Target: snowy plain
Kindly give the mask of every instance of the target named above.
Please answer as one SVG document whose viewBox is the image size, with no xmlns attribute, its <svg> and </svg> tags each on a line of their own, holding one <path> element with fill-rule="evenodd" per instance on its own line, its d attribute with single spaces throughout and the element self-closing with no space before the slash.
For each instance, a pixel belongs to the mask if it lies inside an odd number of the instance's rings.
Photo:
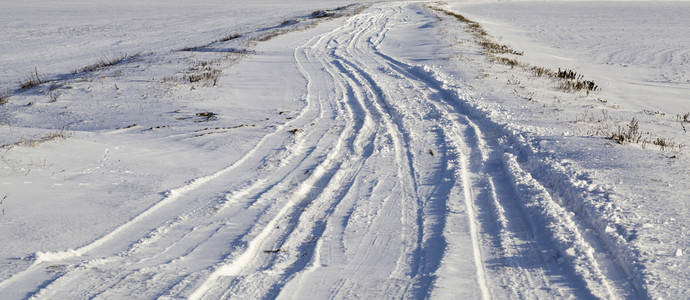
<svg viewBox="0 0 690 300">
<path fill-rule="evenodd" d="M 149 1 L 145 2 L 36 1 L 1 3 L 0 66 L 6 71 L 0 74 L 0 160 L 0 293 L 3 299 L 106 298 L 441 298 L 626 298 L 681 299 L 690 297 L 689 235 L 690 163 L 685 150 L 690 109 L 690 36 L 685 29 L 690 19 L 690 3 L 646 1 L 384 2 L 356 4 L 346 1 Z M 560 79 L 533 75 L 531 67 L 572 70 L 601 87 L 591 92 L 559 90 Z M 485 30 L 489 39 L 521 53 L 499 55 L 522 64 L 512 65 L 491 60 L 469 25 L 443 11 L 463 15 Z M 639 124 L 641 142 L 621 144 L 607 137 L 627 127 L 633 117 Z M 22 89 L 18 86 L 37 71 L 44 83 Z M 89 67 L 103 61 L 113 61 L 111 66 Z"/>
</svg>

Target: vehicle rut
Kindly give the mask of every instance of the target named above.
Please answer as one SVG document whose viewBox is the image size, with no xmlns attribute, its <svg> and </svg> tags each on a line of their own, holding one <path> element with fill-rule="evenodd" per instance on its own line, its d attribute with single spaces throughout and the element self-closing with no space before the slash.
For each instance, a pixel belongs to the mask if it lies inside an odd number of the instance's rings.
<svg viewBox="0 0 690 300">
<path fill-rule="evenodd" d="M 40 255 L 34 265 L 1 284 L 10 285 L 14 280 L 35 288 L 26 290 L 28 298 L 115 298 L 134 293 L 143 298 L 188 297 L 192 299 L 243 298 L 401 298 L 456 297 L 459 290 L 471 298 L 619 298 L 627 285 L 610 279 L 593 254 L 606 252 L 596 241 L 582 236 L 587 227 L 528 171 L 511 149 L 518 146 L 497 126 L 464 103 L 463 87 L 446 87 L 428 67 L 415 65 L 383 51 L 388 35 L 404 23 L 427 24 L 437 19 L 420 4 L 397 3 L 377 5 L 349 18 L 340 27 L 314 37 L 293 52 L 294 61 L 306 83 L 305 105 L 296 117 L 266 135 L 240 159 L 213 174 L 198 178 L 165 193 L 157 204 L 98 239 L 75 250 Z M 63 271 L 49 280 L 39 275 L 51 264 L 63 264 Z"/>
</svg>

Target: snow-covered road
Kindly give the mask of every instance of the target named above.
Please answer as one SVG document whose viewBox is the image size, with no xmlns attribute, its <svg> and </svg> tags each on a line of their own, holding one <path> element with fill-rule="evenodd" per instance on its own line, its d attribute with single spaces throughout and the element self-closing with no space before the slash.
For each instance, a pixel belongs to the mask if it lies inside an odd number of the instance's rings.
<svg viewBox="0 0 690 300">
<path fill-rule="evenodd" d="M 293 81 L 305 84 L 285 91 L 285 96 L 299 98 L 299 109 L 279 112 L 288 118 L 249 137 L 242 151 L 229 158 L 217 157 L 215 165 L 226 166 L 205 175 L 185 179 L 186 183 L 159 193 L 159 200 L 88 242 L 68 249 L 35 253 L 27 264 L 0 280 L 0 298 L 75 299 L 95 298 L 104 299 L 144 298 L 237 299 L 281 298 L 286 299 L 401 298 L 478 299 L 637 298 L 649 296 L 641 278 L 631 275 L 636 267 L 601 234 L 586 209 L 577 209 L 533 174 L 557 174 L 558 170 L 538 159 L 530 159 L 524 144 L 467 102 L 473 91 L 461 85 L 449 86 L 431 65 L 443 48 L 440 14 L 419 3 L 378 3 L 353 16 L 331 21 L 306 31 L 289 32 L 258 45 L 257 55 L 246 57 L 236 65 L 227 66 L 241 82 L 245 70 L 295 69 Z M 169 135 L 168 139 L 191 132 L 190 127 Z M 209 51 L 197 51 L 188 55 L 208 55 Z M 298 41 L 290 51 L 279 50 Z M 216 134 L 208 138 L 225 139 L 226 135 Z M 147 139 L 134 133 L 132 139 Z M 189 91 L 173 90 L 184 96 Z"/>
</svg>

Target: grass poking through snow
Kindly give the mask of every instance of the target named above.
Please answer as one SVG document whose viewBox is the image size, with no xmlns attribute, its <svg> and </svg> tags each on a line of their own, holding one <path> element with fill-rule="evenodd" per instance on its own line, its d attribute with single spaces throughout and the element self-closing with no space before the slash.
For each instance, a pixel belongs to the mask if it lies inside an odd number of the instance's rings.
<svg viewBox="0 0 690 300">
<path fill-rule="evenodd" d="M 20 88 L 20 90 L 25 90 L 47 82 L 47 81 L 43 76 L 39 74 L 39 73 L 36 67 L 34 71 L 29 74 L 27 78 L 23 81 L 19 82 Z"/>
<path fill-rule="evenodd" d="M 555 71 L 551 69 L 537 66 L 533 66 L 521 61 L 516 57 L 523 55 L 523 52 L 514 50 L 508 45 L 497 43 L 493 39 L 480 24 L 456 13 L 443 9 L 430 6 L 426 7 L 449 16 L 466 25 L 467 30 L 474 36 L 474 42 L 482 48 L 488 60 L 494 63 L 510 66 L 512 68 L 519 67 L 529 72 L 538 77 L 549 77 L 556 80 L 555 89 L 565 92 L 572 92 L 585 91 L 588 96 L 590 92 L 601 90 L 599 86 L 592 81 L 582 79 L 585 77 L 571 70 L 561 70 Z M 512 57 L 506 57 L 505 55 L 514 56 Z"/>
<path fill-rule="evenodd" d="M 77 74 L 91 72 L 106 68 L 120 63 L 133 57 L 135 55 L 122 54 L 112 58 L 103 57 L 97 62 L 92 64 L 72 71 L 72 74 Z"/>
</svg>

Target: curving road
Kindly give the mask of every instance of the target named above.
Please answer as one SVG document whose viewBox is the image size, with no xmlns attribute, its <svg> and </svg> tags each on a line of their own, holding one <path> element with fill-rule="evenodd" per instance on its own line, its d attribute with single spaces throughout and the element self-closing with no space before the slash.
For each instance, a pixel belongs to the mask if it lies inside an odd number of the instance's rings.
<svg viewBox="0 0 690 300">
<path fill-rule="evenodd" d="M 448 88 L 434 76 L 434 71 L 385 51 L 389 35 L 415 35 L 414 30 L 436 30 L 425 25 L 440 21 L 421 4 L 398 3 L 373 6 L 329 32 L 314 37 L 294 51 L 294 61 L 307 83 L 306 104 L 297 116 L 264 137 L 249 152 L 217 173 L 191 180 L 189 184 L 167 192 L 159 203 L 115 230 L 78 249 L 54 253 L 38 253 L 35 264 L 0 284 L 0 292 L 11 290 L 15 295 L 40 299 L 135 298 L 245 299 L 274 298 L 320 299 L 333 298 L 530 298 L 623 298 L 637 295 L 621 275 L 623 266 L 596 253 L 607 253 L 599 240 L 585 234 L 587 227 L 525 170 L 515 155 L 505 153 L 509 143 L 492 124 L 465 107 L 462 90 Z M 47 279 L 46 268 L 56 269 Z M 409 44 L 411 54 L 418 45 Z"/>
</svg>

